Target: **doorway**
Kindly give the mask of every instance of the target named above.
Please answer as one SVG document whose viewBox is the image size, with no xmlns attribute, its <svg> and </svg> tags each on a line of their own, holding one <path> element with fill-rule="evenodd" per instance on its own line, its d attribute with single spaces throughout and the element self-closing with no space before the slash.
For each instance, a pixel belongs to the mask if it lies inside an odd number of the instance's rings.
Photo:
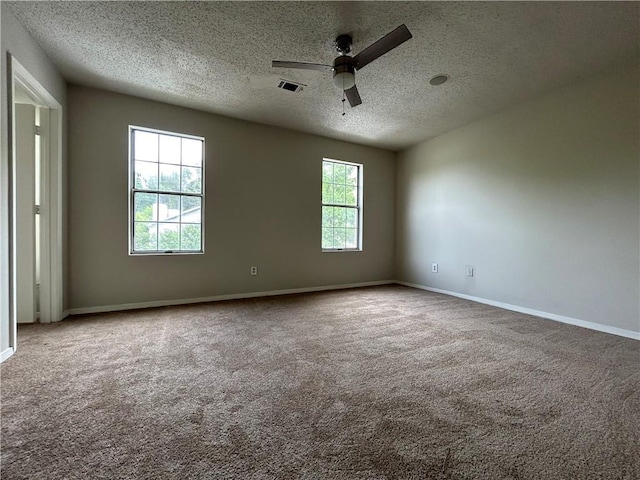
<svg viewBox="0 0 640 480">
<path fill-rule="evenodd" d="M 5 360 L 17 350 L 17 323 L 50 323 L 63 319 L 62 262 L 62 107 L 49 93 L 15 58 L 9 55 L 8 62 L 10 77 L 8 109 L 9 113 L 9 253 L 8 257 L 9 297 L 9 348 L 1 352 L 0 361 Z"/>
<path fill-rule="evenodd" d="M 15 224 L 15 310 L 17 323 L 34 323 L 39 320 L 40 307 L 39 292 L 40 284 L 42 239 L 41 234 L 41 202 L 42 148 L 44 143 L 41 137 L 41 117 L 48 115 L 48 108 L 38 104 L 37 99 L 32 97 L 20 82 L 16 81 L 14 92 L 13 113 L 14 137 L 14 176 L 16 188 L 14 194 Z"/>
</svg>

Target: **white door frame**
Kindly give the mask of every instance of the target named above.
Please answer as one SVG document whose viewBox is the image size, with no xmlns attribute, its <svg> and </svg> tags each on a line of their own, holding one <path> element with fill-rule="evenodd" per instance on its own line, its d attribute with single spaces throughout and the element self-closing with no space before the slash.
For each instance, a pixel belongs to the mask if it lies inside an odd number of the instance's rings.
<svg viewBox="0 0 640 480">
<path fill-rule="evenodd" d="M 41 256 L 40 323 L 58 322 L 64 318 L 63 303 L 62 194 L 62 106 L 11 54 L 7 61 L 11 84 L 8 89 L 9 142 L 9 188 L 10 210 L 9 269 L 10 325 L 9 346 L 13 354 L 17 348 L 17 331 L 15 277 L 16 249 L 16 211 L 15 206 L 16 196 L 15 171 L 16 167 L 15 148 L 15 132 L 14 109 L 15 87 L 18 82 L 40 105 L 49 109 L 49 119 L 48 126 L 41 126 L 47 129 L 41 137 L 46 142 L 42 149 L 41 194 L 41 209 L 40 213 L 41 231 Z"/>
</svg>

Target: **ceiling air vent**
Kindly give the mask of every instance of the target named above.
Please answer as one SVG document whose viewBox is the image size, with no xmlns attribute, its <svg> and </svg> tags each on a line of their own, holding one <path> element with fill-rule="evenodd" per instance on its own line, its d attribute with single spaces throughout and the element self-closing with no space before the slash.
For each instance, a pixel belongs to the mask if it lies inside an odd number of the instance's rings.
<svg viewBox="0 0 640 480">
<path fill-rule="evenodd" d="M 297 83 L 287 80 L 280 79 L 278 83 L 278 88 L 292 92 L 296 93 L 302 91 L 303 89 L 306 85 Z"/>
</svg>

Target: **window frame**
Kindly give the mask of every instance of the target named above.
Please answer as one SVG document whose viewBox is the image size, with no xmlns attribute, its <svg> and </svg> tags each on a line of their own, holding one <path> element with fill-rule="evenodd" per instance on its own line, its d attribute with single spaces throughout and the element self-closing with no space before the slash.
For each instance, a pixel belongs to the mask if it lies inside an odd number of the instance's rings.
<svg viewBox="0 0 640 480">
<path fill-rule="evenodd" d="M 128 125 L 128 132 L 128 213 L 129 217 L 128 226 L 128 256 L 198 255 L 204 254 L 205 238 L 205 174 L 206 154 L 205 137 L 133 125 Z M 135 189 L 135 180 L 134 132 L 139 131 L 181 138 L 197 140 L 202 142 L 202 156 L 201 171 L 201 190 L 199 194 L 195 193 L 159 190 L 160 184 L 157 189 Z M 159 195 L 165 194 L 170 195 L 200 197 L 200 233 L 201 241 L 199 250 L 150 250 L 138 251 L 134 249 L 135 217 L 135 193 L 151 193 Z M 156 219 L 155 224 L 164 223 Z M 161 163 L 158 157 L 157 164 Z"/>
<path fill-rule="evenodd" d="M 351 252 L 359 252 L 363 251 L 363 178 L 364 165 L 360 163 L 350 162 L 326 157 L 322 159 L 321 167 L 321 172 L 323 172 L 325 162 L 330 162 L 334 164 L 339 164 L 356 167 L 358 172 L 357 179 L 357 202 L 356 206 L 332 203 L 324 203 L 322 195 L 324 180 L 321 176 L 321 233 L 322 231 L 322 208 L 326 206 L 331 207 L 355 208 L 357 211 L 357 247 L 353 248 L 326 248 L 322 247 L 322 234 L 320 235 L 321 239 L 321 252 L 326 253 Z"/>
</svg>

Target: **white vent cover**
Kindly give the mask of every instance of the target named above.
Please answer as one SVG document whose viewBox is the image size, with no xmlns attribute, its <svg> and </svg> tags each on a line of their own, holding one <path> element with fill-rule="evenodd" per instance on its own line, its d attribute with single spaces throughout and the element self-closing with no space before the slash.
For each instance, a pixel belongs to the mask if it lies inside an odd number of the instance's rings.
<svg viewBox="0 0 640 480">
<path fill-rule="evenodd" d="M 303 89 L 306 85 L 297 83 L 289 80 L 279 79 L 278 84 L 278 88 L 288 91 L 296 93 L 302 91 Z"/>
</svg>

